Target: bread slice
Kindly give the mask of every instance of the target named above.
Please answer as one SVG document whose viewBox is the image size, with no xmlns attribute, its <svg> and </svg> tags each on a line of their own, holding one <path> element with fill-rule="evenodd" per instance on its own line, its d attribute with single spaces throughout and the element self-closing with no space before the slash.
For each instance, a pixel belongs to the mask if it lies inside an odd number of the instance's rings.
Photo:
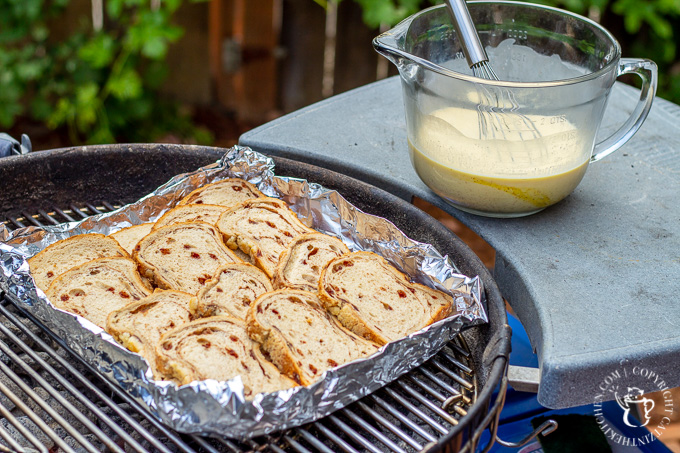
<svg viewBox="0 0 680 453">
<path fill-rule="evenodd" d="M 286 288 L 317 292 L 320 272 L 330 260 L 350 252 L 347 246 L 340 239 L 320 233 L 307 233 L 295 238 L 281 255 L 273 277 L 273 284 L 276 289 Z"/>
<path fill-rule="evenodd" d="M 249 336 L 260 344 L 269 357 L 280 370 L 301 385 L 308 385 L 319 379 L 326 370 L 360 358 L 369 356 L 378 350 L 377 345 L 347 330 L 331 315 L 326 311 L 315 293 L 304 291 L 285 289 L 263 294 L 248 311 L 246 320 Z"/>
<path fill-rule="evenodd" d="M 223 243 L 220 233 L 213 226 L 203 222 L 190 222 L 170 225 L 154 230 L 140 241 L 133 252 L 133 258 L 139 263 L 140 273 L 162 289 L 173 289 L 195 295 L 215 273 L 220 267 L 228 263 L 241 261 Z"/>
<path fill-rule="evenodd" d="M 83 317 L 102 328 L 106 328 L 107 316 L 112 312 L 119 309 L 132 302 L 140 300 L 151 294 L 151 290 L 143 283 L 137 271 L 137 264 L 129 258 L 121 257 L 109 257 L 92 260 L 64 273 L 54 280 L 46 292 L 47 297 L 54 306 Z"/>
<path fill-rule="evenodd" d="M 178 206 L 165 213 L 162 217 L 158 219 L 153 228 L 154 229 L 177 223 L 201 221 L 211 224 L 215 224 L 221 214 L 225 212 L 228 208 L 223 206 L 204 204 L 187 204 Z"/>
<path fill-rule="evenodd" d="M 295 213 L 289 209 L 284 201 L 273 198 L 259 198 L 240 203 L 221 215 L 216 225 L 224 236 L 225 241 L 230 248 L 234 249 L 238 248 L 250 256 L 254 264 L 263 270 L 271 279 L 278 264 L 279 256 L 298 235 L 315 231 L 301 223 Z"/>
<path fill-rule="evenodd" d="M 380 256 L 369 252 L 354 252 L 330 261 L 320 274 L 319 295 L 327 310 L 336 315 L 342 324 L 350 330 L 381 345 L 394 340 L 402 338 L 450 315 L 453 309 L 453 298 L 444 293 L 416 283 L 411 283 L 404 274 L 400 272 Z"/>
<path fill-rule="evenodd" d="M 181 200 L 177 205 L 194 204 L 205 204 L 218 205 L 230 207 L 248 199 L 263 197 L 266 196 L 252 184 L 244 180 L 236 178 L 232 178 L 212 183 L 201 187 L 193 191 Z"/>
<path fill-rule="evenodd" d="M 243 383 L 245 396 L 252 399 L 257 393 L 271 392 L 291 388 L 296 384 L 281 374 L 277 368 L 263 356 L 259 349 L 259 345 L 250 339 L 243 321 L 227 316 L 218 316 L 196 320 L 165 333 L 161 338 L 156 348 L 156 366 L 166 379 L 173 380 L 181 385 L 187 384 L 193 381 L 209 379 L 224 381 L 240 376 Z"/>
<path fill-rule="evenodd" d="M 137 302 L 130 303 L 121 308 L 110 313 L 107 318 L 106 329 L 118 342 L 131 351 L 141 354 L 151 365 L 154 375 L 158 374 L 155 368 L 155 348 L 162 334 L 174 328 L 179 327 L 191 321 L 190 304 L 194 296 L 187 293 L 170 290 L 156 290 L 153 294 Z"/>
<path fill-rule="evenodd" d="M 134 248 L 141 239 L 149 233 L 154 225 L 154 223 L 142 223 L 144 224 L 135 225 L 122 229 L 110 235 L 110 237 L 114 238 L 127 253 L 131 255 L 133 252 Z"/>
<path fill-rule="evenodd" d="M 250 305 L 262 294 L 273 290 L 271 282 L 264 272 L 252 265 L 244 263 L 230 263 L 220 268 L 211 280 L 207 282 L 205 287 L 200 290 L 192 305 L 192 311 L 196 317 L 205 317 L 219 315 L 228 315 L 243 320 Z"/>
<path fill-rule="evenodd" d="M 55 278 L 72 268 L 97 258 L 118 256 L 130 258 L 129 254 L 123 249 L 115 239 L 101 234 L 82 234 L 58 241 L 50 245 L 28 260 L 30 271 L 37 287 L 45 292 Z"/>
</svg>

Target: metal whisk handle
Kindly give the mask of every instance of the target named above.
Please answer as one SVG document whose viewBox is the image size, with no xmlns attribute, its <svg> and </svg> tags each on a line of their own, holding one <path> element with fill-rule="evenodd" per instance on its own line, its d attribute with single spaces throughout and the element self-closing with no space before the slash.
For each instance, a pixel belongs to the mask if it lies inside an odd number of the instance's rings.
<svg viewBox="0 0 680 453">
<path fill-rule="evenodd" d="M 462 49 L 470 67 L 474 67 L 483 62 L 488 62 L 488 57 L 481 43 L 475 27 L 467 7 L 465 0 L 444 0 L 452 15 L 457 28 L 457 32 L 462 43 Z"/>
</svg>

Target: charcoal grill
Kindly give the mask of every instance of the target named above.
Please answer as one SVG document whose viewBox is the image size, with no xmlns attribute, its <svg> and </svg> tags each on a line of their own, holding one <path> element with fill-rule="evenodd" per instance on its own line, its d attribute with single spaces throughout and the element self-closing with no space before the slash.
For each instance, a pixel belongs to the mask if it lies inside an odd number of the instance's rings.
<svg viewBox="0 0 680 453">
<path fill-rule="evenodd" d="M 490 323 L 465 331 L 425 364 L 373 394 L 317 422 L 288 431 L 243 442 L 181 434 L 166 428 L 117 387 L 98 376 L 41 323 L 16 308 L 0 293 L 0 446 L 0 451 L 87 452 L 103 451 L 124 452 L 320 451 L 335 452 L 477 451 L 483 431 L 489 429 L 492 442 L 507 383 L 507 365 L 511 336 L 501 295 L 489 272 L 467 246 L 436 220 L 404 201 L 370 185 L 324 169 L 288 159 L 274 158 L 278 175 L 301 177 L 339 191 L 351 202 L 366 212 L 388 218 L 411 238 L 432 244 L 443 254 L 448 254 L 465 274 L 479 275 L 484 283 Z M 180 145 L 109 145 L 55 150 L 0 159 L 0 221 L 10 230 L 32 225 L 42 226 L 82 219 L 90 215 L 111 211 L 144 195 L 177 174 L 214 162 L 225 153 L 223 149 Z"/>
</svg>

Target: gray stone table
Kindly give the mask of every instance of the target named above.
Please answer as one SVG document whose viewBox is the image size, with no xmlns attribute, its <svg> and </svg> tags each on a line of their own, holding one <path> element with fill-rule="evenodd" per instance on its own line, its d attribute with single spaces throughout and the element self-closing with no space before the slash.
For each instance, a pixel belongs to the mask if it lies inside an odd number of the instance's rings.
<svg viewBox="0 0 680 453">
<path fill-rule="evenodd" d="M 257 150 L 322 166 L 358 178 L 410 201 L 415 195 L 447 211 L 483 237 L 497 252 L 495 276 L 501 290 L 526 329 L 540 360 L 539 403 L 554 409 L 592 403 L 601 397 L 604 382 L 640 387 L 646 392 L 680 385 L 680 107 L 658 98 L 639 132 L 621 150 L 590 166 L 583 181 L 570 197 L 538 214 L 520 219 L 491 219 L 468 214 L 450 207 L 424 185 L 413 170 L 408 155 L 401 91 L 398 78 L 390 78 L 328 99 L 277 119 L 242 135 L 239 142 Z M 623 123 L 636 103 L 640 91 L 618 83 L 614 87 L 600 135 L 604 137 Z M 612 392 L 603 399 L 613 399 Z"/>
</svg>

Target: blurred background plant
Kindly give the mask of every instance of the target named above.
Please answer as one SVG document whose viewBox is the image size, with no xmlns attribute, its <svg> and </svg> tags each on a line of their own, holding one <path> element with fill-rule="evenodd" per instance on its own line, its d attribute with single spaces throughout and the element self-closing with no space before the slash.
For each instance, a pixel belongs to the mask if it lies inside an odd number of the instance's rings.
<svg viewBox="0 0 680 453">
<path fill-rule="evenodd" d="M 177 142 L 231 146 L 244 130 L 332 95 L 396 73 L 394 67 L 373 51 L 370 41 L 374 36 L 415 12 L 442 0 L 147 0 L 0 0 L 0 130 L 19 135 L 26 132 L 35 140 L 38 134 L 60 137 L 36 148 L 99 143 L 130 142 Z M 624 56 L 652 58 L 659 66 L 660 81 L 657 95 L 680 104 L 680 66 L 677 49 L 680 38 L 680 0 L 532 0 L 574 11 L 604 24 L 622 44 Z"/>
<path fill-rule="evenodd" d="M 170 132 L 190 141 L 210 142 L 210 132 L 195 126 L 189 116 L 181 110 L 179 104 L 157 94 L 168 73 L 168 67 L 165 61 L 169 46 L 183 36 L 183 29 L 170 23 L 172 16 L 182 4 L 182 0 L 113 0 L 93 2 L 92 17 L 79 17 L 77 28 L 68 31 L 61 36 L 54 32 L 54 26 L 66 12 L 71 0 L 0 0 L 0 128 L 8 130 L 20 117 L 43 123 L 53 130 L 64 128 L 72 144 L 93 143 L 109 143 L 119 141 L 142 142 L 154 141 Z"/>
</svg>

